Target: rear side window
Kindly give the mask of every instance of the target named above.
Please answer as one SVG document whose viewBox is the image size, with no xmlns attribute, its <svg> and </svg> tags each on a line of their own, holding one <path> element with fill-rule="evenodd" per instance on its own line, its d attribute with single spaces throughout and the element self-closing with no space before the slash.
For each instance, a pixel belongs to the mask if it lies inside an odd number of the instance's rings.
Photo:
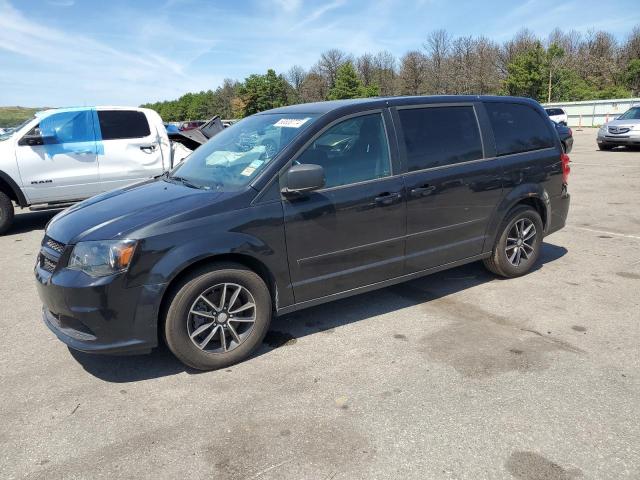
<svg viewBox="0 0 640 480">
<path fill-rule="evenodd" d="M 140 138 L 150 135 L 150 129 L 144 112 L 134 111 L 115 110 L 113 111 L 105 110 L 97 112 L 99 120 L 102 139 L 105 140 Z"/>
<path fill-rule="evenodd" d="M 485 104 L 494 132 L 497 152 L 499 156 L 552 147 L 553 141 L 548 126 L 549 120 L 544 118 L 535 110 L 527 105 L 510 103 L 491 103 Z"/>
<path fill-rule="evenodd" d="M 563 115 L 565 113 L 562 109 L 556 108 L 548 108 L 550 109 L 545 109 L 548 115 L 551 116 Z"/>
<path fill-rule="evenodd" d="M 469 106 L 453 106 L 451 107 L 438 107 L 402 109 L 398 110 L 403 132 L 407 155 L 408 171 L 414 171 L 464 162 L 483 158 L 482 144 L 478 125 L 473 107 Z"/>
</svg>

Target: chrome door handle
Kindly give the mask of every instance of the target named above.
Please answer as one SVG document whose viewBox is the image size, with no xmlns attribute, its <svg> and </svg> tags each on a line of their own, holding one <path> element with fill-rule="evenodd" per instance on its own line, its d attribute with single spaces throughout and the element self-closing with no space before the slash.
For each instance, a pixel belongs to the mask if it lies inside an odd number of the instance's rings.
<svg viewBox="0 0 640 480">
<path fill-rule="evenodd" d="M 386 205 L 390 205 L 394 203 L 401 198 L 401 194 L 397 192 L 392 193 L 386 192 L 381 194 L 374 199 L 376 204 L 384 206 Z"/>
<path fill-rule="evenodd" d="M 421 197 L 426 196 L 432 193 L 436 188 L 435 186 L 431 185 L 423 185 L 425 186 L 418 187 L 411 190 L 410 192 L 413 197 Z"/>
</svg>

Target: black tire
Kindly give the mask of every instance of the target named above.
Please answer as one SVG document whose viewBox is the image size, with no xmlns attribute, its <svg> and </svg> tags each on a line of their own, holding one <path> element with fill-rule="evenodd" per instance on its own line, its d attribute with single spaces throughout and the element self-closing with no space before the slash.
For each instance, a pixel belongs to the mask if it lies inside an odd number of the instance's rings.
<svg viewBox="0 0 640 480">
<path fill-rule="evenodd" d="M 13 223 L 14 217 L 14 208 L 12 200 L 4 192 L 0 192 L 0 235 L 1 235 L 7 232 Z"/>
<path fill-rule="evenodd" d="M 598 146 L 599 150 L 604 151 L 609 151 L 613 149 L 614 147 L 613 145 L 605 144 L 598 144 Z"/>
<path fill-rule="evenodd" d="M 521 205 L 514 208 L 506 217 L 498 231 L 498 236 L 493 249 L 491 256 L 483 261 L 486 268 L 497 275 L 507 278 L 513 278 L 521 276 L 529 272 L 538 260 L 543 237 L 543 225 L 542 220 L 538 212 L 531 207 L 525 205 Z M 515 248 L 528 252 L 528 258 L 524 259 L 524 254 L 520 255 L 518 266 L 511 262 L 507 252 L 507 239 L 514 231 L 514 225 L 519 222 L 521 224 L 533 225 L 535 229 L 535 236 L 530 239 L 531 250 L 524 248 L 530 244 L 517 247 L 525 242 L 519 243 L 509 242 L 509 252 L 511 257 L 515 252 Z"/>
<path fill-rule="evenodd" d="M 199 370 L 213 370 L 227 367 L 246 359 L 261 343 L 269 327 L 272 315 L 272 305 L 270 292 L 264 281 L 254 272 L 241 265 L 230 263 L 219 263 L 191 273 L 174 291 L 175 293 L 169 305 L 164 322 L 164 334 L 167 345 L 174 355 L 186 365 Z M 201 349 L 194 343 L 199 337 L 192 341 L 190 337 L 187 324 L 194 318 L 189 312 L 204 292 L 220 284 L 234 284 L 247 290 L 253 298 L 255 306 L 251 316 L 255 317 L 252 328 L 244 332 L 245 337 L 230 350 L 222 352 L 212 352 Z M 238 321 L 230 320 L 219 327 L 217 321 L 211 320 L 215 328 L 226 329 L 221 333 L 232 339 L 228 323 Z M 247 328 L 243 323 L 230 326 L 235 334 L 238 327 Z M 205 323 L 209 321 L 196 316 L 196 320 Z M 225 346 L 233 346 L 231 339 Z M 214 342 L 221 341 L 219 337 L 214 337 Z M 209 330 L 201 335 L 207 335 L 213 330 Z M 213 315 L 220 315 L 212 310 Z"/>
</svg>

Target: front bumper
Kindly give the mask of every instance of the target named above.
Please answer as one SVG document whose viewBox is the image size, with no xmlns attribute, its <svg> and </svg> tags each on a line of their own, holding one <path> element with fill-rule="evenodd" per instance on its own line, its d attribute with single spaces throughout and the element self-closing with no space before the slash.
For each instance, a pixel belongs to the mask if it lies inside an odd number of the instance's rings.
<svg viewBox="0 0 640 480">
<path fill-rule="evenodd" d="M 597 141 L 599 145 L 629 146 L 640 146 L 640 132 L 636 132 L 635 129 L 633 132 L 629 132 L 625 134 L 618 135 L 614 135 L 607 133 L 598 132 Z"/>
<path fill-rule="evenodd" d="M 73 349 L 94 353 L 118 353 L 147 352 L 158 345 L 158 334 L 157 329 L 159 305 L 164 285 L 128 286 L 124 274 L 96 279 L 92 278 L 81 272 L 63 269 L 50 273 L 37 265 L 35 269 L 37 290 L 43 305 L 43 321 L 61 341 Z"/>
</svg>

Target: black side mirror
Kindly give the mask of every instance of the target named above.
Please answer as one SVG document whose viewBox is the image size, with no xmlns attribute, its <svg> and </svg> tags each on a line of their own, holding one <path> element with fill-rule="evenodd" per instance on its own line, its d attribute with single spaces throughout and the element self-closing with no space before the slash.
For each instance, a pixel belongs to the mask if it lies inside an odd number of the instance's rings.
<svg viewBox="0 0 640 480">
<path fill-rule="evenodd" d="M 26 135 L 21 138 L 18 142 L 20 146 L 33 146 L 42 145 L 46 142 L 44 142 L 44 138 L 40 135 L 36 134 L 31 134 L 33 135 Z"/>
<path fill-rule="evenodd" d="M 296 194 L 313 191 L 324 187 L 326 182 L 324 170 L 322 166 L 314 164 L 298 164 L 291 167 L 288 171 L 286 177 L 286 187 L 281 191 L 285 194 Z"/>
</svg>

